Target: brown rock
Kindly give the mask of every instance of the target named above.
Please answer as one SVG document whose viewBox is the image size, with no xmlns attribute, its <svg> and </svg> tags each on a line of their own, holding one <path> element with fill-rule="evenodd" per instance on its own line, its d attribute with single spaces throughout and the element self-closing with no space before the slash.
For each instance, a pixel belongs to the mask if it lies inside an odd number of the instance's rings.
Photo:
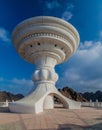
<svg viewBox="0 0 102 130">
<path fill-rule="evenodd" d="M 76 101 L 86 102 L 88 100 L 83 97 L 83 96 L 72 89 L 68 87 L 65 87 L 61 89 L 58 89 L 60 93 L 68 98 L 69 98 Z"/>
<path fill-rule="evenodd" d="M 0 92 L 0 102 L 5 102 L 6 100 L 11 101 L 13 100 L 16 101 L 24 97 L 22 94 L 17 94 L 15 95 L 11 93 L 5 91 L 1 91 L 3 92 Z"/>
</svg>

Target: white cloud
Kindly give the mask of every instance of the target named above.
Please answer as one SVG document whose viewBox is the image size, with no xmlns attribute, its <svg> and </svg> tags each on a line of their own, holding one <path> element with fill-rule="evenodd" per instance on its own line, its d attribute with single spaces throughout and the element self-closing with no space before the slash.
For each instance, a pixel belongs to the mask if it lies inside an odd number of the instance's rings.
<svg viewBox="0 0 102 130">
<path fill-rule="evenodd" d="M 79 46 L 79 50 L 75 53 L 77 54 L 75 54 L 77 58 L 79 58 L 80 61 L 83 61 L 83 63 L 89 62 L 87 63 L 90 64 L 88 63 L 92 64 L 92 62 L 95 62 L 95 60 L 99 59 L 102 54 L 101 50 L 102 52 L 102 46 L 101 42 L 97 42 L 93 43 L 92 41 L 85 41 L 83 45 L 80 47 Z"/>
<path fill-rule="evenodd" d="M 65 8 L 64 12 L 62 14 L 62 19 L 66 20 L 67 21 L 71 19 L 73 15 L 72 12 L 72 11 L 74 7 L 74 6 L 75 5 L 71 4 L 68 3 Z"/>
<path fill-rule="evenodd" d="M 67 11 L 65 11 L 62 15 L 62 19 L 66 20 L 67 21 L 71 19 L 73 15 L 71 12 Z"/>
<path fill-rule="evenodd" d="M 79 91 L 91 91 L 102 90 L 102 58 L 102 44 L 99 40 L 99 42 L 85 41 L 84 43 L 80 43 L 82 44 L 74 55 L 64 66 L 64 71 L 58 82 L 58 85 L 61 86 L 65 86 L 67 85 L 73 88 L 78 90 Z M 70 66 L 69 64 L 70 61 Z"/>
<path fill-rule="evenodd" d="M 45 8 L 47 8 L 47 12 L 46 10 L 45 15 L 47 13 L 48 16 L 51 12 L 52 11 L 56 12 L 54 13 L 55 17 L 58 12 L 59 12 L 60 17 L 65 20 L 67 21 L 71 19 L 73 15 L 72 12 L 74 8 L 74 5 L 70 3 L 68 2 L 70 1 L 66 1 L 65 3 L 58 0 L 54 0 L 50 1 L 46 0 L 48 1 L 45 1 Z"/>
<path fill-rule="evenodd" d="M 0 27 L 0 40 L 4 42 L 10 42 L 9 34 L 8 31 L 3 28 Z"/>
<path fill-rule="evenodd" d="M 59 4 L 58 0 L 52 0 L 51 2 L 47 1 L 45 2 L 45 6 L 49 9 L 57 8 L 60 7 L 60 2 Z"/>
<path fill-rule="evenodd" d="M 21 93 L 25 95 L 26 95 L 30 92 L 31 92 L 32 89 L 34 89 L 34 85 L 32 80 L 28 80 L 23 78 L 24 79 L 20 79 L 14 78 L 10 80 L 7 80 L 3 78 L 0 78 L 2 82 L 3 81 L 0 85 L 0 91 L 5 90 L 5 91 L 9 91 L 13 93 Z"/>
<path fill-rule="evenodd" d="M 76 69 L 72 68 L 73 69 L 68 70 L 68 73 L 66 70 L 64 74 L 66 78 L 67 77 L 69 78 L 67 79 L 71 81 L 75 80 L 79 80 L 80 79 L 80 75 L 78 75 Z M 71 75 L 69 75 L 70 72 Z"/>
<path fill-rule="evenodd" d="M 20 85 L 27 85 L 32 86 L 33 84 L 32 80 L 27 80 L 23 78 L 24 79 L 19 79 L 15 78 L 11 80 L 12 83 Z"/>
<path fill-rule="evenodd" d="M 82 43 L 81 42 L 79 48 L 81 49 L 85 49 L 83 50 L 88 49 L 93 46 L 93 42 L 91 41 L 85 41 L 84 44 Z"/>
</svg>

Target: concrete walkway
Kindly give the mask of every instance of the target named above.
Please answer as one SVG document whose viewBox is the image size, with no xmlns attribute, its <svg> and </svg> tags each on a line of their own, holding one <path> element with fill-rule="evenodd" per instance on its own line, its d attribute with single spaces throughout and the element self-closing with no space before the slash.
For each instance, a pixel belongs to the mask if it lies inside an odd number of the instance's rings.
<svg viewBox="0 0 102 130">
<path fill-rule="evenodd" d="M 82 108 L 79 110 L 69 110 L 61 108 L 57 108 L 53 110 L 48 110 L 43 113 L 37 114 L 39 115 L 29 114 L 24 114 L 6 113 L 0 113 L 0 130 L 102 130 L 102 109 L 91 108 L 85 107 L 87 108 Z"/>
</svg>

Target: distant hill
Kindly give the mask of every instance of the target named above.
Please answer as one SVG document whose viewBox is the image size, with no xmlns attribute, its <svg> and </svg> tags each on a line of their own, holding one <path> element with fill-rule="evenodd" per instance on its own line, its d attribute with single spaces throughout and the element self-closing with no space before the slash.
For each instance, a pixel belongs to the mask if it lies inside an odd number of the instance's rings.
<svg viewBox="0 0 102 130">
<path fill-rule="evenodd" d="M 68 87 L 63 87 L 65 88 L 59 89 L 58 90 L 60 93 L 68 98 L 72 99 L 72 100 L 84 102 L 90 101 L 91 98 L 92 101 L 96 101 L 96 99 L 101 102 L 102 102 L 102 92 L 100 91 L 96 91 L 95 93 L 91 92 L 79 93 L 74 90 L 73 89 Z M 0 102 L 5 102 L 6 100 L 11 101 L 13 100 L 16 101 L 24 97 L 22 94 L 16 94 L 16 95 L 9 92 L 3 91 L 1 92 L 0 93 Z M 58 101 L 59 103 L 59 101 L 55 96 L 55 101 Z"/>
<path fill-rule="evenodd" d="M 61 89 L 58 89 L 60 93 L 68 98 L 69 98 L 76 101 L 87 102 L 87 99 L 83 97 L 80 93 L 78 93 L 71 88 L 67 87 L 65 87 Z"/>
<path fill-rule="evenodd" d="M 102 92 L 100 91 L 96 91 L 95 93 L 91 92 L 89 92 L 81 93 L 82 96 L 89 101 L 90 101 L 90 99 L 93 101 L 99 100 L 98 101 L 102 102 Z"/>
<path fill-rule="evenodd" d="M 11 101 L 13 100 L 16 101 L 24 97 L 22 94 L 17 94 L 15 95 L 9 92 L 3 91 L 1 92 L 0 93 L 0 102 L 5 102 L 6 100 Z"/>
</svg>

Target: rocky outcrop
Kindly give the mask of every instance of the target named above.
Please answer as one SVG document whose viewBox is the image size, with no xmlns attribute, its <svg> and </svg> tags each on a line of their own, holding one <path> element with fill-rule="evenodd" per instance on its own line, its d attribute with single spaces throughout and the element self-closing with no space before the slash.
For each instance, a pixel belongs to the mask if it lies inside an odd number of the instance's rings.
<svg viewBox="0 0 102 130">
<path fill-rule="evenodd" d="M 22 94 L 17 94 L 15 95 L 9 92 L 3 91 L 1 92 L 0 93 L 0 102 L 5 102 L 7 100 L 11 102 L 12 100 L 16 101 L 24 97 Z"/>
<path fill-rule="evenodd" d="M 58 89 L 60 93 L 68 98 L 72 99 L 72 100 L 84 102 L 89 101 L 91 99 L 95 100 L 97 96 L 97 99 L 101 99 L 100 100 L 102 99 L 102 92 L 98 92 L 97 90 L 96 94 L 92 95 L 94 94 L 92 93 L 87 92 L 82 94 L 78 93 L 71 88 L 67 87 L 65 87 L 61 89 Z M 0 93 L 0 102 L 5 102 L 6 100 L 11 101 L 13 100 L 16 101 L 24 97 L 22 94 L 17 94 L 15 95 L 9 92 L 3 91 L 1 92 Z M 60 102 L 60 100 L 59 99 L 55 97 L 56 98 L 54 98 L 56 102 Z M 101 98 L 98 98 L 98 96 L 101 97 Z"/>
<path fill-rule="evenodd" d="M 102 92 L 100 91 L 95 91 L 97 92 L 92 93 L 94 92 L 89 92 L 81 93 L 81 95 L 89 101 L 91 100 L 94 101 L 99 100 L 97 101 L 102 102 Z"/>
<path fill-rule="evenodd" d="M 68 98 L 69 98 L 76 101 L 85 102 L 88 100 L 83 97 L 83 96 L 72 89 L 68 87 L 65 87 L 61 89 L 58 89 L 60 93 L 67 97 Z"/>
</svg>

